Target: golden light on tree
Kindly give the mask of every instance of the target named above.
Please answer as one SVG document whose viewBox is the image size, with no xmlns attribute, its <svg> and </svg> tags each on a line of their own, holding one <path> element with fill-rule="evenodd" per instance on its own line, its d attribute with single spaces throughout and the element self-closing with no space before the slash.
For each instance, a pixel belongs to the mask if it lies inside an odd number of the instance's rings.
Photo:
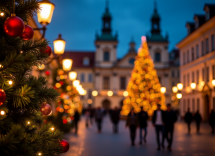
<svg viewBox="0 0 215 156">
<path fill-rule="evenodd" d="M 177 93 L 178 92 L 178 88 L 175 86 L 173 86 L 172 89 L 173 93 Z"/>
<path fill-rule="evenodd" d="M 165 87 L 161 87 L 160 90 L 160 92 L 164 94 L 165 92 L 166 94 L 166 88 Z"/>
<path fill-rule="evenodd" d="M 44 70 L 45 69 L 45 65 L 44 64 L 40 64 L 39 66 L 38 64 L 38 69 L 40 70 Z"/>
<path fill-rule="evenodd" d="M 13 83 L 12 79 L 11 81 L 10 79 L 8 82 L 9 85 L 12 85 Z"/>
<path fill-rule="evenodd" d="M 128 92 L 126 91 L 124 91 L 123 94 L 124 97 L 127 97 L 128 96 Z"/>
<path fill-rule="evenodd" d="M 59 34 L 59 37 L 55 40 L 54 40 L 53 44 L 54 42 L 54 53 L 58 55 L 59 55 L 63 54 L 65 49 L 66 41 L 61 38 L 61 34 Z"/>
<path fill-rule="evenodd" d="M 5 111 L 1 110 L 0 113 L 1 115 L 5 115 Z"/>
<path fill-rule="evenodd" d="M 154 68 L 153 60 L 151 58 L 148 48 L 146 40 L 146 37 L 143 36 L 141 39 L 142 39 L 142 44 L 140 48 L 138 50 L 138 54 L 136 57 L 135 64 L 131 74 L 131 77 L 126 90 L 128 92 L 128 96 L 126 92 L 125 93 L 126 97 L 123 103 L 121 114 L 122 115 L 128 115 L 128 114 L 133 107 L 136 113 L 140 111 L 140 107 L 143 107 L 144 110 L 148 112 L 149 115 L 152 115 L 153 112 L 156 108 L 157 104 L 161 104 L 161 109 L 165 110 L 166 109 L 164 92 L 165 92 L 166 88 L 161 86 L 158 79 L 157 72 Z"/>
</svg>

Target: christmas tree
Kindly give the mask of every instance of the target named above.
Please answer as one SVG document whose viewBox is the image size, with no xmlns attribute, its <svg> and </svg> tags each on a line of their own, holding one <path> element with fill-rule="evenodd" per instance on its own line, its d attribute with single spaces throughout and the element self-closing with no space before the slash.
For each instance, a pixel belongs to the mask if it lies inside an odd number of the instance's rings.
<svg viewBox="0 0 215 156">
<path fill-rule="evenodd" d="M 69 146 L 68 142 L 62 139 L 62 133 L 51 124 L 44 124 L 43 116 L 46 116 L 50 114 L 51 108 L 48 102 L 57 100 L 58 94 L 55 89 L 47 87 L 47 81 L 43 76 L 35 77 L 31 75 L 32 66 L 38 66 L 46 61 L 50 54 L 50 48 L 47 40 L 42 40 L 32 39 L 35 31 L 28 25 L 23 24 L 28 22 L 29 18 L 39 11 L 39 5 L 38 0 L 12 0 L 5 0 L 0 2 L 0 72 L 0 155 L 5 156 L 33 156 L 37 155 L 52 156 L 56 156 L 68 150 Z"/>
<path fill-rule="evenodd" d="M 156 70 L 154 68 L 153 60 L 151 59 L 148 48 L 146 40 L 146 37 L 142 36 L 142 44 L 138 51 L 138 55 L 136 56 L 135 65 L 133 71 L 132 71 L 130 80 L 128 84 L 127 89 L 128 95 L 123 102 L 123 105 L 121 113 L 122 115 L 126 115 L 130 112 L 131 108 L 134 108 L 135 112 L 139 112 L 141 107 L 151 115 L 156 108 L 158 103 L 159 104 L 161 105 L 161 109 L 165 109 L 166 108 L 165 103 L 165 97 L 160 91 L 161 85 L 160 85 Z"/>
<path fill-rule="evenodd" d="M 60 93 L 60 97 L 56 103 L 56 113 L 55 113 L 47 118 L 48 121 L 52 121 L 53 124 L 62 131 L 66 133 L 70 132 L 70 131 L 73 126 L 72 121 L 75 118 L 73 117 L 76 110 L 81 114 L 82 112 L 82 105 L 80 99 L 79 93 L 76 88 L 76 87 L 71 84 L 70 85 L 70 81 L 68 81 L 66 72 L 64 72 L 60 67 L 53 72 L 53 84 L 55 89 Z"/>
</svg>

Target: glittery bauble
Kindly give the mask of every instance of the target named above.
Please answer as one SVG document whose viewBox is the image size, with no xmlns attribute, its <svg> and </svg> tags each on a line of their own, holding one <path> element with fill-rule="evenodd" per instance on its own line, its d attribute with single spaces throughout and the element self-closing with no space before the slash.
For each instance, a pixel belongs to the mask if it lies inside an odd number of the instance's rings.
<svg viewBox="0 0 215 156">
<path fill-rule="evenodd" d="M 25 27 L 24 23 L 22 19 L 16 16 L 12 16 L 12 17 L 7 18 L 5 22 L 4 23 L 4 31 L 7 35 L 11 37 L 15 37 L 20 36 L 23 32 L 25 28 Z"/>
<path fill-rule="evenodd" d="M 40 109 L 40 112 L 43 113 L 41 114 L 46 116 L 49 115 L 51 112 L 51 106 L 48 104 L 43 104 Z"/>
<path fill-rule="evenodd" d="M 25 25 L 25 30 L 24 31 L 20 36 L 21 39 L 24 40 L 29 40 L 34 36 L 34 32 L 33 28 L 28 25 Z"/>
<path fill-rule="evenodd" d="M 64 153 L 68 151 L 70 146 L 68 142 L 69 141 L 67 141 L 63 139 L 60 143 L 63 148 L 63 152 L 61 153 Z"/>
<path fill-rule="evenodd" d="M 47 45 L 48 46 L 44 49 L 46 50 L 41 50 L 45 55 L 46 53 L 49 57 L 51 55 L 52 51 L 51 47 Z"/>
<path fill-rule="evenodd" d="M 4 103 L 6 99 L 6 95 L 3 89 L 0 89 L 0 106 L 4 104 L 2 103 Z"/>
</svg>

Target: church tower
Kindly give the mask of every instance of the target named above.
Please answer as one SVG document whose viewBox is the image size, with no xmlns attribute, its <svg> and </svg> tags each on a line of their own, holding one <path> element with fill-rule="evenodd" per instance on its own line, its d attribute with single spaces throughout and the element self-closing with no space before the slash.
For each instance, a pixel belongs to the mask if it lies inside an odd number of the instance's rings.
<svg viewBox="0 0 215 156">
<path fill-rule="evenodd" d="M 102 18 L 102 30 L 100 35 L 98 34 L 96 34 L 95 47 L 96 45 L 95 62 L 95 66 L 98 67 L 108 67 L 106 68 L 112 67 L 116 64 L 117 60 L 117 57 L 116 50 L 118 42 L 117 38 L 117 34 L 115 35 L 112 34 L 111 22 L 112 20 L 111 14 L 110 14 L 108 6 L 108 2 L 107 0 L 105 11 Z"/>
</svg>

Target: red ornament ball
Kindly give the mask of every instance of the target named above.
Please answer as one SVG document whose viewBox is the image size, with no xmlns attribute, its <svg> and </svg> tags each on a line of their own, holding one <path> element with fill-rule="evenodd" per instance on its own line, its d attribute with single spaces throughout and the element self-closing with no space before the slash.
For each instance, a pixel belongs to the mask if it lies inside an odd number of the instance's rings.
<svg viewBox="0 0 215 156">
<path fill-rule="evenodd" d="M 20 36 L 23 32 L 25 28 L 25 27 L 24 23 L 22 19 L 16 16 L 12 16 L 12 17 L 7 18 L 5 22 L 4 23 L 4 30 L 7 35 L 11 37 L 15 37 Z"/>
<path fill-rule="evenodd" d="M 2 89 L 0 89 L 0 106 L 4 104 L 2 103 L 4 103 L 6 99 L 6 95 L 4 90 Z"/>
<path fill-rule="evenodd" d="M 67 119 L 63 119 L 63 124 L 67 124 Z"/>
<path fill-rule="evenodd" d="M 61 153 L 64 153 L 68 151 L 70 146 L 68 142 L 69 141 L 62 139 L 64 140 L 60 141 L 60 144 L 63 148 L 63 152 Z"/>
<path fill-rule="evenodd" d="M 33 28 L 28 25 L 25 25 L 25 30 L 24 31 L 20 36 L 21 39 L 24 40 L 29 40 L 33 37 L 34 33 L 34 32 Z"/>
<path fill-rule="evenodd" d="M 40 109 L 40 112 L 43 113 L 41 114 L 46 116 L 49 115 L 51 112 L 51 106 L 48 104 L 43 104 Z"/>
<path fill-rule="evenodd" d="M 49 73 L 51 72 L 47 71 L 44 73 L 48 76 L 51 74 Z"/>
<path fill-rule="evenodd" d="M 52 51 L 51 47 L 47 45 L 48 46 L 44 49 L 46 50 L 41 50 L 45 55 L 46 53 L 49 57 L 51 55 Z"/>
<path fill-rule="evenodd" d="M 62 81 L 58 82 L 62 85 L 65 83 Z"/>
</svg>

